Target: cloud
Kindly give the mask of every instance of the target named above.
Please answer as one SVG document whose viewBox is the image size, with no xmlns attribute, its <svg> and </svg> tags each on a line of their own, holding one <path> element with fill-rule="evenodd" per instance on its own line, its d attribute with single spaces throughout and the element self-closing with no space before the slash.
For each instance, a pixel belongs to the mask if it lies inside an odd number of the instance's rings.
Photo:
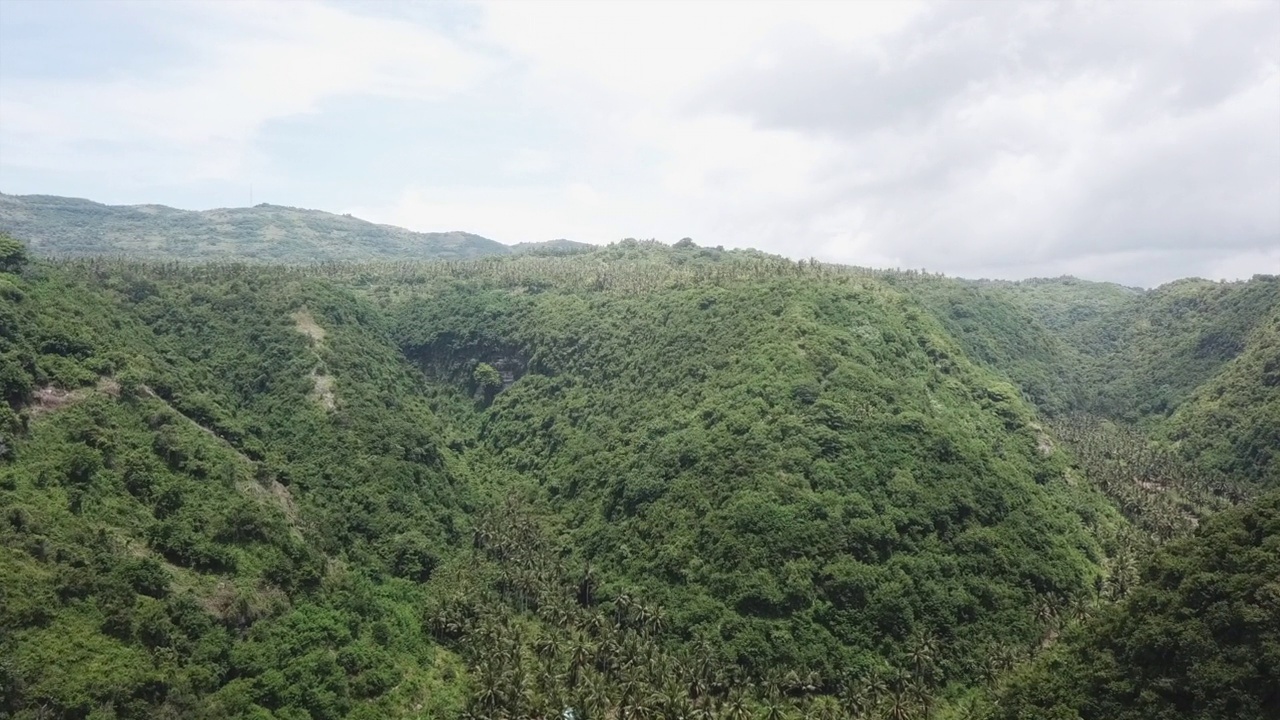
<svg viewBox="0 0 1280 720">
<path fill-rule="evenodd" d="M 1272 2 L 915 2 L 611 2 L 491 2 L 402 6 L 308 2 L 111 5 L 114 28 L 130 26 L 168 50 L 150 63 L 112 63 L 130 71 L 86 76 L 12 75 L 0 61 L 0 169 L 6 181 L 36 167 L 48 178 L 102 189 L 94 197 L 109 199 L 125 184 L 136 198 L 174 185 L 202 189 L 211 181 L 271 183 L 273 202 L 347 210 L 421 230 L 465 229 L 509 242 L 563 237 L 598 243 L 633 236 L 762 249 L 798 257 L 996 277 L 1068 273 L 1146 285 L 1188 274 L 1216 277 L 1271 269 L 1280 243 L 1280 7 Z M 136 43 L 122 35 L 99 44 L 123 58 Z"/>
<path fill-rule="evenodd" d="M 368 17 L 319 3 L 214 3 L 123 6 L 122 12 L 132 12 L 136 32 L 165 34 L 187 49 L 186 58 L 156 57 L 152 72 L 119 78 L 51 79 L 3 78 L 0 95 L 0 142 L 5 166 L 52 168 L 74 173 L 91 166 L 143 184 L 169 180 L 244 179 L 257 132 L 274 119 L 319 112 L 327 99 L 349 95 L 427 98 L 444 97 L 474 84 L 490 70 L 484 57 L 427 28 L 394 19 Z"/>
<path fill-rule="evenodd" d="M 1002 276 L 1032 267 L 1104 273 L 1112 279 L 1154 282 L 1185 272 L 1213 274 L 1280 243 L 1280 7 L 1267 3 L 1093 3 L 807 4 L 680 7 L 612 4 L 587 11 L 497 4 L 487 7 L 487 37 L 528 63 L 532 96 L 555 97 L 581 119 L 583 133 L 614 149 L 590 170 L 602 179 L 626 175 L 633 183 L 612 191 L 642 197 L 684 223 L 670 235 L 867 264 L 885 263 Z"/>
<path fill-rule="evenodd" d="M 990 267 L 1116 251 L 1214 247 L 1227 251 L 1254 249 L 1280 240 L 1280 73 L 1277 69 L 1280 16 L 1272 6 L 1037 5 L 989 3 L 939 6 L 875 48 L 849 48 L 805 34 L 782 41 L 789 59 L 762 72 L 738 70 L 712 85 L 701 105 L 743 114 L 765 127 L 840 138 L 853 171 L 835 181 L 864 208 L 874 236 L 899 248 L 913 265 L 966 263 Z"/>
</svg>

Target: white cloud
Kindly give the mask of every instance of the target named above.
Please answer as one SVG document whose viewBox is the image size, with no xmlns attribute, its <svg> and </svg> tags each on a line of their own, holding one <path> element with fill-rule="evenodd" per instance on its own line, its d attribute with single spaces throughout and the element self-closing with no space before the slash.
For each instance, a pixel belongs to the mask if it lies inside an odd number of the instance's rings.
<svg viewBox="0 0 1280 720">
<path fill-rule="evenodd" d="M 472 85 L 489 70 L 489 61 L 432 30 L 400 21 L 363 16 L 318 3 L 218 2 L 148 6 L 137 21 L 182 41 L 195 59 L 172 66 L 160 62 L 149 76 L 107 80 L 28 80 L 7 77 L 0 88 L 0 137 L 5 165 L 48 167 L 71 171 L 90 165 L 152 183 L 165 180 L 244 179 L 255 134 L 271 120 L 319 111 L 324 100 L 347 95 L 426 98 L 441 97 Z"/>
<path fill-rule="evenodd" d="M 792 255 L 1001 275 L 1033 268 L 1063 268 L 1152 283 L 1185 271 L 1211 273 L 1238 266 L 1231 258 L 1280 243 L 1280 8 L 1259 3 L 1075 4 L 810 4 L 680 5 L 612 3 L 570 6 L 497 3 L 486 6 L 485 37 L 528 63 L 529 95 L 569 109 L 586 140 L 610 148 L 583 169 L 621 206 L 621 194 L 660 209 L 673 220 L 644 226 L 717 244 L 749 245 Z M 620 212 L 614 236 L 637 233 Z M 570 218 L 562 235 L 579 229 Z"/>
<path fill-rule="evenodd" d="M 511 242 L 562 237 L 602 243 L 629 236 L 755 247 L 794 256 L 992 276 L 1071 273 L 1135 283 L 1153 283 L 1184 274 L 1227 274 L 1274 261 L 1280 230 L 1280 7 L 1272 3 L 625 2 L 482 2 L 435 23 L 436 10 L 407 12 L 363 4 L 358 13 L 319 3 L 216 3 L 143 13 L 152 31 L 177 36 L 195 57 L 140 76 L 107 82 L 0 80 L 0 168 L 36 164 L 68 174 L 103 168 L 136 183 L 239 177 L 268 167 L 282 196 L 324 183 L 338 199 L 369 177 L 315 178 L 254 140 L 272 120 L 327 112 L 327 100 L 358 95 L 415 99 L 424 113 L 485 129 L 436 136 L 409 123 L 391 124 L 387 145 L 406 148 L 392 197 L 334 203 L 375 219 L 424 230 L 463 229 Z M 431 173 L 413 174 L 414 163 L 432 164 Z"/>
<path fill-rule="evenodd" d="M 545 150 L 532 148 L 520 148 L 502 163 L 502 173 L 507 176 L 514 177 L 522 177 L 543 175 L 561 168 L 561 163 L 554 154 Z"/>
<path fill-rule="evenodd" d="M 484 40 L 526 61 L 539 80 L 552 87 L 591 94 L 594 104 L 607 95 L 624 107 L 635 105 L 654 107 L 686 101 L 710 77 L 736 65 L 770 63 L 770 53 L 761 47 L 762 41 L 794 27 L 813 27 L 831 42 L 860 43 L 897 29 L 925 9 L 919 2 L 865 0 L 857 3 L 804 2 L 775 3 L 745 2 L 654 3 L 622 0 L 601 3 L 579 2 L 508 2 L 500 0 L 484 3 L 485 15 L 480 29 Z"/>
</svg>

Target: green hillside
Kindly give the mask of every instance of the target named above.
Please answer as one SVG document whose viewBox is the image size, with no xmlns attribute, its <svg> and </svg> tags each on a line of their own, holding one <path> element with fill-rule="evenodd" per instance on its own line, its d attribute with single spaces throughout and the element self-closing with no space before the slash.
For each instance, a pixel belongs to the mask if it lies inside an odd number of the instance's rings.
<svg viewBox="0 0 1280 720">
<path fill-rule="evenodd" d="M 158 271 L 39 265 L 20 278 L 6 276 L 0 367 L 6 396 L 17 404 L 2 430 L 6 456 L 0 468 L 0 600 L 0 710 L 22 717 L 259 717 L 259 706 L 277 709 L 282 717 L 384 717 L 424 703 L 459 708 L 461 688 L 432 692 L 456 663 L 428 642 L 415 611 L 424 601 L 423 581 L 464 530 L 470 494 L 439 444 L 442 434 L 369 305 L 319 279 L 276 284 L 230 271 L 209 279 Z"/>
<path fill-rule="evenodd" d="M 0 660 L 0 712 L 17 717 L 443 718 L 616 718 L 944 718 L 989 707 L 1084 713 L 1075 669 L 1048 684 L 1033 681 L 1051 663 L 1108 651 L 1117 707 L 1152 717 L 1192 717 L 1180 699 L 1147 693 L 1135 674 L 1140 653 L 1099 644 L 1147 642 L 1140 625 L 1116 625 L 1156 591 L 1187 594 L 1143 604 L 1143 622 L 1180 626 L 1193 586 L 1160 581 L 1251 541 L 1235 529 L 1272 503 L 1229 509 L 1273 481 L 1275 279 L 1233 284 L 1185 283 L 1144 293 L 1062 280 L 1014 286 L 792 261 L 760 253 L 630 241 L 594 250 L 565 247 L 465 261 L 294 266 L 150 263 L 100 258 L 26 261 L 20 244 L 0 238 Z M 1243 709 L 1270 668 L 1266 642 L 1216 646 L 1200 637 L 1195 652 L 1219 673 L 1195 693 L 1229 687 Z M 1178 408 L 1168 419 L 1153 409 L 1134 427 L 1081 413 L 1108 389 L 1156 397 L 1146 380 L 1177 388 Z M 1223 569 L 1223 602 L 1257 603 L 1268 586 L 1264 553 Z M 1164 333 L 1106 325 L 1121 318 L 1163 323 Z M 1168 362 L 1117 361 L 1160 352 Z"/>
<path fill-rule="evenodd" d="M 1251 335 L 1280 304 L 1280 275 L 1257 275 L 1249 281 L 1227 283 L 1193 279 L 1180 280 L 1145 292 L 1104 283 L 1088 283 L 1070 278 L 994 284 L 992 290 L 1024 308 L 1069 350 L 1067 357 L 1082 368 L 1071 382 L 1078 384 L 1076 409 L 1133 422 L 1157 420 L 1167 417 L 1244 351 Z"/>
<path fill-rule="evenodd" d="M 762 672 L 770 668 L 814 669 L 830 682 L 852 668 L 870 669 L 883 659 L 903 663 L 883 642 L 920 635 L 948 636 L 947 669 L 957 677 L 984 645 L 1036 631 L 1030 608 L 1045 593 L 1068 598 L 1086 591 L 1099 551 L 1084 534 L 1058 455 L 1040 453 L 1031 414 L 1013 387 L 974 367 L 915 304 L 876 280 L 819 284 L 784 277 L 734 279 L 634 292 L 528 292 L 536 277 L 520 277 L 518 264 L 508 278 L 475 278 L 424 289 L 398 307 L 401 346 L 448 387 L 450 366 L 477 361 L 514 368 L 520 378 L 478 412 L 460 402 L 444 405 L 476 430 L 469 456 L 490 472 L 536 486 L 558 509 L 568 540 L 599 575 L 601 596 L 642 591 L 668 607 L 673 625 L 714 644 L 725 660 Z"/>
<path fill-rule="evenodd" d="M 1184 455 L 1195 459 L 1206 469 L 1227 475 L 1247 478 L 1263 486 L 1280 487 L 1280 307 L 1270 313 L 1246 339 L 1244 350 L 1210 380 L 1197 388 L 1186 403 L 1180 407 L 1167 424 L 1164 433 Z"/>
<path fill-rule="evenodd" d="M 0 232 L 23 240 L 34 254 L 62 257 L 125 256 L 155 260 L 197 261 L 257 261 L 294 264 L 343 261 L 462 259 L 519 252 L 573 252 L 590 246 L 565 240 L 509 246 L 466 232 L 419 233 L 392 226 L 375 224 L 346 215 L 264 204 L 248 208 L 231 208 L 194 212 L 157 205 L 109 206 L 81 199 L 39 195 L 17 196 L 0 193 Z"/>
<path fill-rule="evenodd" d="M 1066 276 L 1057 278 L 1042 278 L 1017 281 L 984 281 L 976 284 L 1013 299 L 1048 329 L 1058 335 L 1070 346 L 1082 351 L 1097 353 L 1095 336 L 1100 330 L 1096 327 L 1100 321 L 1111 316 L 1117 309 L 1138 301 L 1148 292 L 1140 288 L 1125 287 L 1114 283 L 1094 282 Z"/>
<path fill-rule="evenodd" d="M 1086 625 L 1074 627 L 1055 648 L 997 691 L 998 706 L 986 715 L 992 719 L 1053 718 L 1088 720 L 1145 720 L 1169 718 L 1232 718 L 1243 720 L 1273 718 L 1280 709 L 1280 595 L 1276 572 L 1280 565 L 1280 494 L 1272 493 L 1245 507 L 1227 511 L 1210 519 L 1196 535 L 1165 547 L 1145 568 L 1140 584 L 1126 599 Z"/>
<path fill-rule="evenodd" d="M 885 275 L 886 280 L 904 289 L 908 295 L 923 305 L 961 346 L 967 356 L 994 372 L 1003 375 L 1021 389 L 1024 397 L 1046 415 L 1058 415 L 1079 411 L 1087 398 L 1087 376 L 1078 350 L 1062 327 L 1006 286 L 933 276 Z"/>
</svg>

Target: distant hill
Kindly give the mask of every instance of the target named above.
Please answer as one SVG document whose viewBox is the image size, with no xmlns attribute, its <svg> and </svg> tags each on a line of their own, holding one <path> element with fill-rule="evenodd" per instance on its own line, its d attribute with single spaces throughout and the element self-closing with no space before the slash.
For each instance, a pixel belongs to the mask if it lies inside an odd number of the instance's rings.
<svg viewBox="0 0 1280 720">
<path fill-rule="evenodd" d="M 83 199 L 41 195 L 0 195 L 0 230 L 25 242 L 34 254 L 67 257 L 122 255 L 158 260 L 203 261 L 259 261 L 297 264 L 314 262 L 444 259 L 452 260 L 519 253 L 560 253 L 590 248 L 587 244 L 563 240 L 510 246 L 467 232 L 422 233 L 321 211 L 263 204 L 252 207 L 189 211 L 158 205 L 110 206 Z"/>
<path fill-rule="evenodd" d="M 1041 356 L 1060 366 L 1056 372 L 1078 365 L 1076 409 L 1133 422 L 1166 418 L 1245 351 L 1254 335 L 1261 332 L 1280 304 L 1280 276 L 1258 274 L 1248 281 L 1222 282 L 1189 278 L 1146 290 L 1065 278 L 994 284 L 990 290 L 1019 306 L 1076 356 L 1074 360 L 1044 352 Z M 979 333 L 990 333 L 988 323 Z"/>
<path fill-rule="evenodd" d="M 553 254 L 570 254 L 592 251 L 596 246 L 586 243 L 562 239 L 557 239 L 548 241 L 531 243 L 526 241 L 509 247 L 515 253 L 544 255 Z"/>
</svg>

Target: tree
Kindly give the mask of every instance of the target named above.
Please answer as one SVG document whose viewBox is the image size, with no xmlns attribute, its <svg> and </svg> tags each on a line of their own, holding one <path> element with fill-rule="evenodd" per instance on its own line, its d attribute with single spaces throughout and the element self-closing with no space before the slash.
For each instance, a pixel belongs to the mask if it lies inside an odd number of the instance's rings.
<svg viewBox="0 0 1280 720">
<path fill-rule="evenodd" d="M 5 234 L 0 234 L 0 271 L 11 272 L 18 272 L 28 259 L 26 250 L 21 242 Z"/>
<path fill-rule="evenodd" d="M 477 387 L 477 393 L 483 397 L 486 403 L 490 402 L 503 385 L 502 377 L 498 370 L 488 363 L 481 362 L 477 364 L 473 373 L 473 379 Z"/>
<path fill-rule="evenodd" d="M 391 564 L 393 573 L 397 576 L 420 582 L 424 582 L 429 579 L 438 562 L 429 540 L 419 531 L 410 531 L 401 534 L 394 539 L 391 550 Z"/>
</svg>

